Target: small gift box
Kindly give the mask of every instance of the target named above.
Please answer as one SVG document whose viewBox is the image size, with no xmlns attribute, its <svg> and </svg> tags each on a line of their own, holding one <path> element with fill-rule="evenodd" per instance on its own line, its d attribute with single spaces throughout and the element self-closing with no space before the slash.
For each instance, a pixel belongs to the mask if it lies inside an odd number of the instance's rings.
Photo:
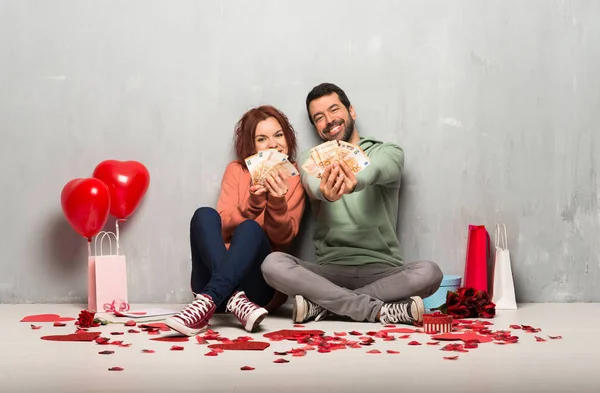
<svg viewBox="0 0 600 393">
<path fill-rule="evenodd" d="M 460 287 L 461 283 L 462 277 L 458 275 L 444 275 L 440 286 L 436 292 L 427 298 L 423 299 L 424 305 L 427 310 L 432 310 L 442 305 L 446 302 L 448 292 L 455 291 Z"/>
<path fill-rule="evenodd" d="M 423 314 L 423 329 L 426 334 L 448 333 L 452 331 L 452 326 L 453 320 L 452 316 L 440 313 L 435 313 L 431 314 Z"/>
</svg>

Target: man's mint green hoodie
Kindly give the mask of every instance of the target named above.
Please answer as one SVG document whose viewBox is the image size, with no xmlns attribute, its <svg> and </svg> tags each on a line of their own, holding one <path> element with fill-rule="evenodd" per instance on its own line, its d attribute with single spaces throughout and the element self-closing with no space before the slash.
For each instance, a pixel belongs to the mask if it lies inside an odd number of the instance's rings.
<svg viewBox="0 0 600 393">
<path fill-rule="evenodd" d="M 403 261 L 396 231 L 399 192 L 404 164 L 404 153 L 402 148 L 392 143 L 384 143 L 370 137 L 360 138 L 359 145 L 370 158 L 371 163 L 355 176 L 358 182 L 354 192 L 343 196 L 340 200 L 329 202 L 323 196 L 319 188 L 320 180 L 300 168 L 301 181 L 309 197 L 316 222 L 313 238 L 318 264 L 359 265 L 378 262 L 401 267 Z M 303 164 L 310 156 L 310 150 L 301 154 L 299 163 Z"/>
</svg>

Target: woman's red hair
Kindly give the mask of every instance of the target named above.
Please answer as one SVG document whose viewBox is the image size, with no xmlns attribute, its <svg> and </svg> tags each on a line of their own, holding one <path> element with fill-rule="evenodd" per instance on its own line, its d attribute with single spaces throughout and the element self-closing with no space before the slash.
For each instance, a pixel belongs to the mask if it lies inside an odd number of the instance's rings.
<svg viewBox="0 0 600 393">
<path fill-rule="evenodd" d="M 297 147 L 296 134 L 286 115 L 274 107 L 269 105 L 263 105 L 250 110 L 243 115 L 236 125 L 234 133 L 234 142 L 235 150 L 238 160 L 243 163 L 246 158 L 257 153 L 254 139 L 256 130 L 258 123 L 271 117 L 277 120 L 281 127 L 285 137 L 288 149 L 288 161 L 294 162 Z"/>
</svg>

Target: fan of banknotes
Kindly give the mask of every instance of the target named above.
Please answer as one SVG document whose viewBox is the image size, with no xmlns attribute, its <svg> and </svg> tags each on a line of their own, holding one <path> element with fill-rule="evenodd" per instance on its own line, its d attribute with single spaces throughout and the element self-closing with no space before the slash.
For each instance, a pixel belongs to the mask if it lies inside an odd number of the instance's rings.
<svg viewBox="0 0 600 393">
<path fill-rule="evenodd" d="M 288 156 L 273 149 L 269 149 L 265 150 L 262 150 L 255 154 L 246 158 L 245 162 L 252 178 L 252 183 L 264 185 L 267 178 L 271 173 L 276 173 L 276 171 L 281 171 L 289 177 L 293 177 L 299 174 L 295 166 L 288 160 Z"/>
<path fill-rule="evenodd" d="M 355 174 L 361 171 L 370 164 L 370 159 L 362 149 L 357 146 L 344 141 L 333 140 L 321 144 L 311 149 L 311 157 L 301 166 L 305 171 L 318 178 L 321 178 L 324 171 L 327 166 L 332 164 L 336 161 L 340 162 L 344 160 Z"/>
</svg>

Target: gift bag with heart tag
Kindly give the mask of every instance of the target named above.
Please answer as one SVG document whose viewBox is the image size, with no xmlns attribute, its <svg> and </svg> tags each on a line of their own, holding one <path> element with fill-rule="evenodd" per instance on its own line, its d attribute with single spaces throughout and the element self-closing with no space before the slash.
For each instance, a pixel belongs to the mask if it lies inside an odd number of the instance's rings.
<svg viewBox="0 0 600 393">
<path fill-rule="evenodd" d="M 495 230 L 495 255 L 492 286 L 492 302 L 496 304 L 496 309 L 513 310 L 517 309 L 516 299 L 511 265 L 510 254 L 508 248 L 507 241 L 506 226 L 503 224 L 497 224 Z"/>
<path fill-rule="evenodd" d="M 106 305 L 114 304 L 114 302 L 121 302 L 126 303 L 128 295 L 127 288 L 127 282 L 126 259 L 125 255 L 119 255 L 118 238 L 114 233 L 102 231 L 96 236 L 94 246 L 94 255 L 89 254 L 88 261 L 88 309 L 91 311 L 101 312 L 106 311 Z M 105 238 L 108 239 L 109 250 L 109 254 L 104 254 L 104 250 L 103 245 Z M 110 235 L 115 236 L 115 254 L 113 254 L 113 242 Z"/>
</svg>

